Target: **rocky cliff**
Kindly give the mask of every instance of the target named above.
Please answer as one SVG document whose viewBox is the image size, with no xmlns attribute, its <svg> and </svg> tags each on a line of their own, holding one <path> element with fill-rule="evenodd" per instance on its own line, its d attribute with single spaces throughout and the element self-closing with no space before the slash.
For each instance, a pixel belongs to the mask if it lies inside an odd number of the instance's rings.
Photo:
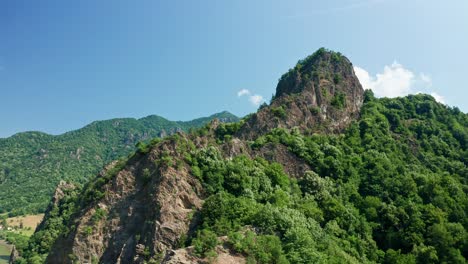
<svg viewBox="0 0 468 264">
<path fill-rule="evenodd" d="M 312 55 L 298 62 L 296 66 L 281 77 L 276 88 L 276 93 L 270 105 L 262 108 L 250 117 L 238 134 L 240 138 L 251 139 L 274 128 L 290 128 L 297 127 L 303 132 L 309 133 L 318 131 L 327 132 L 340 132 L 357 116 L 362 105 L 364 91 L 355 74 L 350 61 L 339 53 L 329 52 L 324 49 L 320 49 Z"/>
<path fill-rule="evenodd" d="M 179 134 L 173 139 L 157 145 L 144 154 L 136 154 L 117 169 L 118 163 L 114 164 L 99 176 L 97 181 L 88 187 L 88 193 L 91 204 L 85 205 L 73 221 L 74 228 L 67 236 L 58 239 L 47 259 L 47 263 L 68 263 L 77 259 L 80 263 L 91 263 L 97 260 L 103 263 L 143 263 L 150 255 L 156 260 L 161 261 L 167 251 L 175 247 L 179 242 L 181 235 L 189 232 L 191 221 L 190 217 L 191 212 L 200 208 L 202 204 L 201 196 L 203 192 L 200 182 L 190 175 L 189 168 L 184 163 L 179 163 L 183 158 L 180 148 L 187 148 L 189 143 L 184 134 Z M 103 196 L 96 196 L 95 188 L 100 180 L 109 177 L 107 181 L 100 186 Z M 108 172 L 114 170 L 115 175 L 109 176 Z M 173 163 L 178 162 L 178 167 Z"/>
</svg>

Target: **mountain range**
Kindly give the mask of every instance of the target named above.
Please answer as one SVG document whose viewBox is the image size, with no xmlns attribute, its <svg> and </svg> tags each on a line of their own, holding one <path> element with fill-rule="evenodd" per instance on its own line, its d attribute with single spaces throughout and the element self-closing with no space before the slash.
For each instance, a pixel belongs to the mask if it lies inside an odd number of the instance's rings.
<svg viewBox="0 0 468 264">
<path fill-rule="evenodd" d="M 127 155 L 135 150 L 135 143 L 142 141 L 147 141 L 156 137 L 162 137 L 173 134 L 179 131 L 188 131 L 192 128 L 199 128 L 215 118 L 227 122 L 232 122 L 240 120 L 236 116 L 228 112 L 222 112 L 211 116 L 187 121 L 171 121 L 156 115 L 151 115 L 140 119 L 128 118 L 120 118 L 94 122 L 80 129 L 56 136 L 38 132 L 27 132 L 15 134 L 11 137 L 0 139 L 0 213 L 9 212 L 9 216 L 44 212 L 56 186 L 62 180 L 79 184 L 83 184 L 101 170 L 103 166 L 113 160 Z"/>
</svg>

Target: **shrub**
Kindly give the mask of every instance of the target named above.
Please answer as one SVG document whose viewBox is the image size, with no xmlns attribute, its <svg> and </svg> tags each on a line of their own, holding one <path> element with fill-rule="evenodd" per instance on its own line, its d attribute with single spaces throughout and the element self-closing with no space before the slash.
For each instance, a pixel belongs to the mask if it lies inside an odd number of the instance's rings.
<svg viewBox="0 0 468 264">
<path fill-rule="evenodd" d="M 95 212 L 91 218 L 91 222 L 94 224 L 95 224 L 106 217 L 107 216 L 107 212 L 104 210 L 100 208 L 99 208 L 95 210 Z"/>
<path fill-rule="evenodd" d="M 246 254 L 249 260 L 254 263 L 265 264 L 273 263 L 280 264 L 284 264 L 289 263 L 283 251 L 282 244 L 278 236 L 272 235 L 261 235 L 257 236 L 253 231 L 247 231 L 243 233 L 239 232 L 231 233 L 229 236 L 229 242 L 232 246 L 234 250 L 242 254 Z"/>
<path fill-rule="evenodd" d="M 92 234 L 92 227 L 91 226 L 87 226 L 86 228 L 85 226 L 84 233 L 88 236 Z"/>
<path fill-rule="evenodd" d="M 334 83 L 337 84 L 341 83 L 342 79 L 342 76 L 339 74 L 335 74 L 333 78 Z"/>
<path fill-rule="evenodd" d="M 346 98 L 345 94 L 341 92 L 337 92 L 333 98 L 331 102 L 331 105 L 335 106 L 336 108 L 341 109 L 344 107 L 345 107 L 346 102 Z"/>
<path fill-rule="evenodd" d="M 211 255 L 207 253 L 212 253 L 218 243 L 216 234 L 208 229 L 203 229 L 205 230 L 199 231 L 197 232 L 197 236 L 193 239 L 192 244 L 194 247 L 194 251 L 196 255 L 201 257 L 205 257 L 209 255 Z"/>
<path fill-rule="evenodd" d="M 337 52 L 332 52 L 332 54 L 331 58 L 333 63 L 338 63 L 342 60 L 342 56 L 341 53 Z"/>
<path fill-rule="evenodd" d="M 280 107 L 272 107 L 271 110 L 274 116 L 278 117 L 279 118 L 283 118 L 287 116 L 285 115 L 287 115 L 285 110 L 283 106 L 278 106 Z"/>
<path fill-rule="evenodd" d="M 242 126 L 244 123 L 244 121 L 239 121 L 241 122 L 231 123 L 223 123 L 219 124 L 219 125 L 215 131 L 216 136 L 219 140 L 220 139 L 230 140 L 230 136 L 234 135 Z"/>
<path fill-rule="evenodd" d="M 150 148 L 149 145 L 145 144 L 145 143 L 140 141 L 136 144 L 137 152 L 141 154 L 145 154 L 149 152 Z"/>
<path fill-rule="evenodd" d="M 161 160 L 161 165 L 168 167 L 170 167 L 174 166 L 174 162 L 172 157 L 168 154 L 165 154 L 161 157 L 160 162 Z"/>
<path fill-rule="evenodd" d="M 315 115 L 319 114 L 321 111 L 319 107 L 315 106 L 314 107 L 310 107 L 310 109 L 309 109 L 312 114 Z"/>
</svg>

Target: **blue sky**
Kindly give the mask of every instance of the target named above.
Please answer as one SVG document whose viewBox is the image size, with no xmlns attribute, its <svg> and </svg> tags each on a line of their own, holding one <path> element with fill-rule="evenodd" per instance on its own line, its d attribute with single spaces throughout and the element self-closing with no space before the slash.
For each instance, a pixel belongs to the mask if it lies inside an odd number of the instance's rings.
<svg viewBox="0 0 468 264">
<path fill-rule="evenodd" d="M 468 72 L 468 0 L 439 1 L 425 0 L 266 1 L 239 0 L 233 1 L 161 1 L 151 0 L 129 1 L 107 0 L 54 1 L 50 0 L 34 1 L 6 0 L 0 2 L 0 137 L 6 137 L 20 131 L 35 130 L 56 134 L 81 127 L 92 121 L 120 117 L 141 117 L 152 114 L 157 114 L 173 120 L 187 120 L 225 110 L 241 116 L 256 110 L 259 102 L 270 99 L 279 77 L 300 59 L 323 47 L 341 52 L 351 59 L 362 82 L 381 96 L 394 96 L 421 91 L 432 94 L 452 106 L 457 106 L 464 112 L 468 111 L 466 76 Z"/>
</svg>

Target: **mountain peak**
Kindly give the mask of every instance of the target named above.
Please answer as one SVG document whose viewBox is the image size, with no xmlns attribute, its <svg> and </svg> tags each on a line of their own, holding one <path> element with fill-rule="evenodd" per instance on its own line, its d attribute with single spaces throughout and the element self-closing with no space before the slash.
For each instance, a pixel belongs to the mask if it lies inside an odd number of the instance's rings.
<svg viewBox="0 0 468 264">
<path fill-rule="evenodd" d="M 354 72 L 351 62 L 340 53 L 321 48 L 313 54 L 300 61 L 291 69 L 280 78 L 276 89 L 276 93 L 270 105 L 262 108 L 248 120 L 242 131 L 244 137 L 252 138 L 256 135 L 278 127 L 290 128 L 297 127 L 303 131 L 309 131 L 324 130 L 330 132 L 339 131 L 357 117 L 360 107 L 363 103 L 364 90 Z"/>
<path fill-rule="evenodd" d="M 298 61 L 294 68 L 290 69 L 287 73 L 283 74 L 279 81 L 276 90 L 276 97 L 286 94 L 296 93 L 300 92 L 309 86 L 308 83 L 325 79 L 337 83 L 342 79 L 347 77 L 354 76 L 352 64 L 347 58 L 340 53 L 328 50 L 324 48 L 321 48 L 304 59 Z"/>
</svg>

